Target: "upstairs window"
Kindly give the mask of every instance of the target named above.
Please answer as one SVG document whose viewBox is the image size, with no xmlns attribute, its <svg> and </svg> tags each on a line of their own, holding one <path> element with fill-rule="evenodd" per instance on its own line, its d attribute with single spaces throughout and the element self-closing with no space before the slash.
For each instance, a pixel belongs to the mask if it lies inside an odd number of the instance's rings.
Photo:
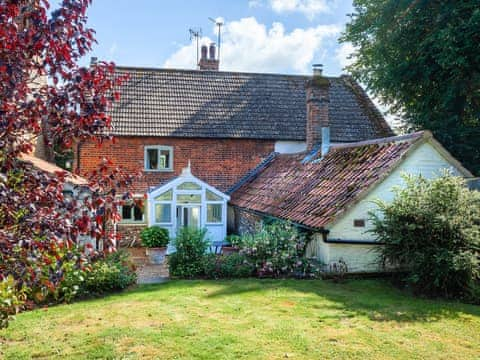
<svg viewBox="0 0 480 360">
<path fill-rule="evenodd" d="M 145 170 L 150 171 L 173 171 L 173 148 L 169 146 L 145 146 Z"/>
</svg>

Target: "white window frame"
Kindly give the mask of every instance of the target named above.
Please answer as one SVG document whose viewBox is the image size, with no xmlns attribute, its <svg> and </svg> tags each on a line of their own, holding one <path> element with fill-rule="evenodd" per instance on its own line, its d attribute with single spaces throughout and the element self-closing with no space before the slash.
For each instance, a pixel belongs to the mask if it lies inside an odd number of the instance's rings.
<svg viewBox="0 0 480 360">
<path fill-rule="evenodd" d="M 144 146 L 144 171 L 149 172 L 172 172 L 173 170 L 174 156 L 174 151 L 173 146 L 155 145 Z M 163 150 L 165 150 L 169 151 L 170 155 L 170 160 L 167 168 L 157 169 L 149 169 L 148 166 L 148 150 L 157 150 L 158 153 Z M 159 160 L 159 156 L 157 153 L 158 158 Z M 160 165 L 160 160 L 159 163 Z"/>
<path fill-rule="evenodd" d="M 174 210 L 177 211 L 173 207 L 172 201 L 155 201 L 153 204 L 153 221 L 155 225 L 162 226 L 172 225 L 174 221 Z M 157 203 L 159 205 L 169 205 L 170 207 L 170 218 L 169 222 L 156 222 L 156 207 Z"/>
<path fill-rule="evenodd" d="M 205 202 L 206 220 L 206 225 L 213 225 L 211 226 L 221 225 L 225 222 L 224 213 L 224 208 L 225 206 L 223 202 L 221 201 L 207 201 Z M 220 222 L 208 222 L 208 205 L 220 205 L 221 207 L 221 217 Z"/>
</svg>

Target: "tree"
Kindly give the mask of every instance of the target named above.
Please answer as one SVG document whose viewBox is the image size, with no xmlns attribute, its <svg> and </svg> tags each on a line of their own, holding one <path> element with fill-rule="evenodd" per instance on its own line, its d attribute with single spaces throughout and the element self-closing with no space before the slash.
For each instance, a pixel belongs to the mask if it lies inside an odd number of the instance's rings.
<svg viewBox="0 0 480 360">
<path fill-rule="evenodd" d="M 352 64 L 347 68 L 356 79 L 364 83 L 371 92 L 385 103 L 391 105 L 393 110 L 401 112 L 404 116 L 406 131 L 421 129 L 429 129 L 440 142 L 456 157 L 475 173 L 480 174 L 480 46 L 480 3 L 476 0 L 382 0 L 353 0 L 355 10 L 340 41 L 352 43 L 356 49 Z"/>
<path fill-rule="evenodd" d="M 119 201 L 117 191 L 130 183 L 132 175 L 118 168 L 111 170 L 113 166 L 106 160 L 101 163 L 99 170 L 90 177 L 90 189 L 93 195 L 84 202 L 70 200 L 64 197 L 63 192 L 67 174 L 61 171 L 53 176 L 35 168 L 20 158 L 21 153 L 31 153 L 33 140 L 43 132 L 48 132 L 49 145 L 53 144 L 63 150 L 70 150 L 77 141 L 94 140 L 99 144 L 110 139 L 111 120 L 107 113 L 108 107 L 121 96 L 115 90 L 125 78 L 114 77 L 114 63 L 100 62 L 88 68 L 78 66 L 79 59 L 90 51 L 94 41 L 94 31 L 86 27 L 86 11 L 92 0 L 65 0 L 48 16 L 49 3 L 45 0 L 0 0 L 0 282 L 13 275 L 18 290 L 26 288 L 30 296 L 35 296 L 28 290 L 51 291 L 63 280 L 59 269 L 65 257 L 70 255 L 64 251 L 76 245 L 79 235 L 92 235 L 99 239 L 114 239 L 105 224 L 119 220 L 118 204 L 130 197 L 128 193 Z M 111 243 L 106 242 L 106 248 L 111 249 Z"/>
<path fill-rule="evenodd" d="M 480 279 L 480 193 L 466 188 L 463 180 L 446 173 L 437 179 L 429 180 L 419 176 L 404 176 L 406 187 L 395 189 L 395 198 L 390 204 L 378 200 L 379 211 L 371 214 L 373 225 L 372 231 L 379 241 L 385 244 L 380 250 L 382 260 L 395 265 L 406 274 L 404 280 L 420 294 L 449 297 L 470 297 Z"/>
</svg>

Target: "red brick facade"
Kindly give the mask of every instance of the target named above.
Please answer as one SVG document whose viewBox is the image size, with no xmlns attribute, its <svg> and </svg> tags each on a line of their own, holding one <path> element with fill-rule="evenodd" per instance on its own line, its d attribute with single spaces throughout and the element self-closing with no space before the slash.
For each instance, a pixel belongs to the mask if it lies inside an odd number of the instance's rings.
<svg viewBox="0 0 480 360">
<path fill-rule="evenodd" d="M 143 194 L 150 187 L 157 186 L 180 174 L 181 170 L 191 161 L 192 173 L 199 178 L 222 191 L 226 191 L 230 187 L 274 150 L 274 140 L 226 139 L 179 138 L 169 137 L 122 137 L 115 138 L 115 143 L 106 143 L 99 147 L 94 143 L 82 143 L 76 155 L 79 156 L 80 173 L 83 174 L 94 169 L 103 157 L 111 159 L 115 165 L 121 165 L 132 171 L 143 170 L 143 178 L 132 186 L 131 191 Z M 161 172 L 150 172 L 144 170 L 144 145 L 161 145 L 173 147 L 173 171 Z"/>
</svg>

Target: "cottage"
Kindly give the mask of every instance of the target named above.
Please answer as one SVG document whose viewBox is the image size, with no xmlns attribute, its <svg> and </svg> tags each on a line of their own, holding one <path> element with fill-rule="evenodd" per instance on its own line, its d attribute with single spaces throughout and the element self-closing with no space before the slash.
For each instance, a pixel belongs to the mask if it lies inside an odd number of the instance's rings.
<svg viewBox="0 0 480 360">
<path fill-rule="evenodd" d="M 240 233 L 254 230 L 264 217 L 288 220 L 315 233 L 307 254 L 316 257 L 328 265 L 344 260 L 351 271 L 378 271 L 374 249 L 377 245 L 369 234 L 368 211 L 372 209 L 371 200 L 375 198 L 392 199 L 391 186 L 401 185 L 401 171 L 430 177 L 437 176 L 444 167 L 467 178 L 473 176 L 426 132 L 397 137 L 361 87 L 350 76 L 324 77 L 320 66 L 314 66 L 313 76 L 224 72 L 218 71 L 218 62 L 203 49 L 200 70 L 153 69 L 118 67 L 116 71 L 121 75 L 128 73 L 130 77 L 121 87 L 122 98 L 111 111 L 115 143 L 105 144 L 99 150 L 94 143 L 82 142 L 76 148 L 76 167 L 82 172 L 91 171 L 101 158 L 106 157 L 134 172 L 141 168 L 144 176 L 129 189 L 139 197 L 146 197 L 145 208 L 139 208 L 132 204 L 121 208 L 122 218 L 117 230 L 123 235 L 122 244 L 138 244 L 139 232 L 147 226 L 156 225 L 166 228 L 172 238 L 182 226 L 206 227 L 210 241 L 223 241 L 228 232 Z"/>
<path fill-rule="evenodd" d="M 288 220 L 313 232 L 314 238 L 307 250 L 307 256 L 318 258 L 328 267 L 342 260 L 347 264 L 349 272 L 370 272 L 380 270 L 376 250 L 379 245 L 367 230 L 371 229 L 368 213 L 376 208 L 372 200 L 379 199 L 390 202 L 393 197 L 392 187 L 402 185 L 402 172 L 431 178 L 439 176 L 444 168 L 456 175 L 469 178 L 473 175 L 448 153 L 432 136 L 430 132 L 419 132 L 408 135 L 344 144 L 332 144 L 326 153 L 321 154 L 321 149 L 295 154 L 278 154 L 258 171 L 249 175 L 231 196 L 231 205 L 235 207 L 236 219 L 240 232 L 251 231 L 265 216 Z"/>
<path fill-rule="evenodd" d="M 83 173 L 93 170 L 102 157 L 106 157 L 132 171 L 142 170 L 143 177 L 129 189 L 138 197 L 148 194 L 145 207 L 141 209 L 133 205 L 122 208 L 122 220 L 118 227 L 124 245 L 138 242 L 139 233 L 145 226 L 156 224 L 164 225 L 174 237 L 179 227 L 193 223 L 202 226 L 207 224 L 207 220 L 198 222 L 194 219 L 209 219 L 209 211 L 220 211 L 218 206 L 209 206 L 206 195 L 200 198 L 202 202 L 181 207 L 179 202 L 170 206 L 155 206 L 154 192 L 178 178 L 190 162 L 190 172 L 199 182 L 219 192 L 223 201 L 246 175 L 271 157 L 273 153 L 296 153 L 307 149 L 307 142 L 312 143 L 317 139 L 316 110 L 310 105 L 317 95 L 310 76 L 222 72 L 210 61 L 204 69 L 204 59 L 199 70 L 150 69 L 117 66 L 118 75 L 129 74 L 129 78 L 120 89 L 122 96 L 111 112 L 115 143 L 106 143 L 99 149 L 94 142 L 83 142 L 77 145 L 75 166 Z M 341 143 L 379 138 L 393 135 L 392 131 L 363 90 L 348 76 L 328 78 L 329 107 L 327 112 L 331 130 L 331 141 Z M 223 206 L 221 224 L 229 225 L 215 228 L 220 230 L 210 240 L 223 240 L 228 231 L 236 231 L 232 209 Z"/>
</svg>

